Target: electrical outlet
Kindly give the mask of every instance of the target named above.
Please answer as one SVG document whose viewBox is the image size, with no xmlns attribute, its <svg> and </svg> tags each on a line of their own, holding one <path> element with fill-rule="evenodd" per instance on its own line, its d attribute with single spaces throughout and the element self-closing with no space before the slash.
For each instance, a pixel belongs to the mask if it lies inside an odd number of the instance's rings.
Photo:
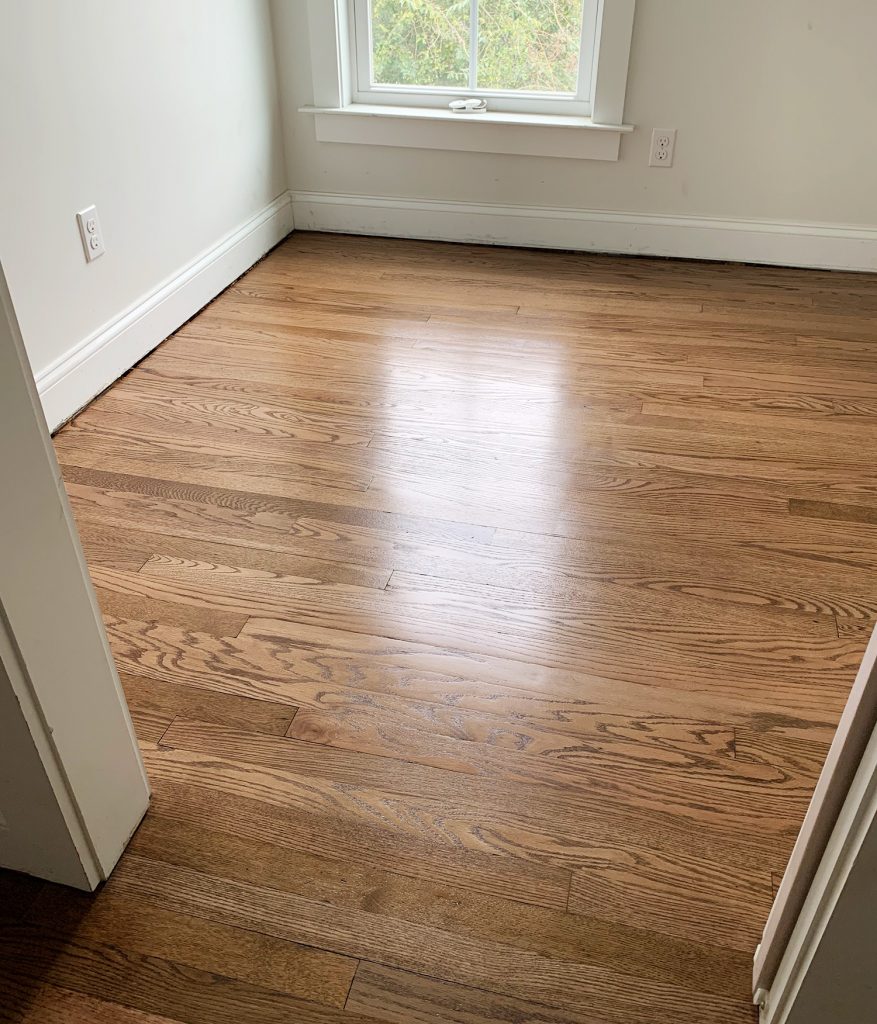
<svg viewBox="0 0 877 1024">
<path fill-rule="evenodd" d="M 96 207 L 93 205 L 79 212 L 76 216 L 86 260 L 90 262 L 104 254 L 105 250 L 101 229 L 97 214 Z"/>
<path fill-rule="evenodd" d="M 672 167 L 676 136 L 676 129 L 655 129 L 652 134 L 649 166 L 658 167 Z"/>
</svg>

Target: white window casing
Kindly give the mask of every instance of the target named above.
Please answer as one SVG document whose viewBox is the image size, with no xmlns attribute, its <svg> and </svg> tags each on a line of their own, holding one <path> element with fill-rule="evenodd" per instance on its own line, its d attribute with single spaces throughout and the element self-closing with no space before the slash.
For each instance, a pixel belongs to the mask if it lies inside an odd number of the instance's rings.
<svg viewBox="0 0 877 1024">
<path fill-rule="evenodd" d="M 466 90 L 373 86 L 368 80 L 370 42 L 354 32 L 355 4 L 367 5 L 367 0 L 308 0 L 308 9 L 314 104 L 300 108 L 314 115 L 316 136 L 319 141 L 466 151 L 609 160 L 617 160 L 621 136 L 634 127 L 622 122 L 635 0 L 589 0 L 585 2 L 578 92 L 574 97 L 476 91 L 488 100 L 488 112 L 466 115 L 449 112 L 447 104 L 452 99 L 474 94 Z"/>
<path fill-rule="evenodd" d="M 445 109 L 451 99 L 476 95 L 487 99 L 490 111 L 522 114 L 527 113 L 590 116 L 593 61 L 599 0 L 583 0 L 583 18 L 580 42 L 578 88 L 575 94 L 530 93 L 519 91 L 480 89 L 476 87 L 477 20 L 473 19 L 470 25 L 470 39 L 469 82 L 464 88 L 373 85 L 370 80 L 371 50 L 369 7 L 370 0 L 349 0 L 348 17 L 350 50 L 356 73 L 351 75 L 353 104 L 409 106 Z"/>
</svg>

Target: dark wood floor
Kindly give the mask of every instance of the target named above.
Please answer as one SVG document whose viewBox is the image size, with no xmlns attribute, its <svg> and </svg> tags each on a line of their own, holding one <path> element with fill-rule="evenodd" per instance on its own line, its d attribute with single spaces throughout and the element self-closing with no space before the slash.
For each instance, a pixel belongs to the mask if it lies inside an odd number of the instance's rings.
<svg viewBox="0 0 877 1024">
<path fill-rule="evenodd" d="M 538 1024 L 737 1024 L 748 1021 L 751 955 L 877 611 L 877 286 L 870 276 L 296 234 L 62 430 L 55 442 L 154 789 L 153 807 L 109 883 L 94 897 L 4 876 L 5 1020 L 101 1024 L 355 1024 L 360 1021 Z"/>
</svg>

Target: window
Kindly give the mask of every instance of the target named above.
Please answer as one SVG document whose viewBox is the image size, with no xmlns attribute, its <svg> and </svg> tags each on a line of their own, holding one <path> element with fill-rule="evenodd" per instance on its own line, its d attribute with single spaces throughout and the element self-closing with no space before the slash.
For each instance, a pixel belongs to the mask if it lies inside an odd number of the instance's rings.
<svg viewBox="0 0 877 1024">
<path fill-rule="evenodd" d="M 597 0 L 353 0 L 353 59 L 355 63 L 355 99 L 360 102 L 443 107 L 453 98 L 475 96 L 485 98 L 489 110 L 546 113 L 589 114 Z"/>
<path fill-rule="evenodd" d="M 622 121 L 635 0 L 307 0 L 314 101 L 301 109 L 314 115 L 317 141 L 525 155 L 617 160 L 621 135 L 633 129 Z M 451 99 L 484 98 L 488 111 L 475 114 L 454 114 L 447 108 Z"/>
</svg>

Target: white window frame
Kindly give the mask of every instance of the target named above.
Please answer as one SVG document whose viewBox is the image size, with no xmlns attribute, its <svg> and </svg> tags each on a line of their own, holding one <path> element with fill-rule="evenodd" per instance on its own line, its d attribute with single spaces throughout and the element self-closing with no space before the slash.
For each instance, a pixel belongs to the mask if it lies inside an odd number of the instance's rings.
<svg viewBox="0 0 877 1024">
<path fill-rule="evenodd" d="M 419 91 L 419 102 L 386 102 L 385 86 L 378 104 L 360 90 L 352 53 L 355 46 L 351 0 L 307 0 L 314 99 L 312 104 L 300 109 L 314 115 L 316 136 L 319 141 L 466 151 L 610 160 L 618 160 L 621 135 L 633 130 L 623 119 L 635 0 L 595 0 L 593 12 L 595 26 L 592 59 L 588 61 L 587 90 L 590 113 L 520 109 L 502 110 L 494 106 L 485 113 L 462 115 L 448 111 L 446 91 L 441 89 L 441 99 L 432 106 L 432 96 Z M 469 93 L 450 90 L 451 98 Z"/>
<path fill-rule="evenodd" d="M 522 113 L 563 114 L 590 116 L 593 60 L 596 37 L 598 0 L 583 0 L 583 11 L 577 88 L 574 93 L 533 92 L 479 88 L 475 83 L 476 77 L 478 0 L 472 0 L 476 17 L 470 25 L 469 82 L 462 88 L 373 84 L 371 80 L 372 49 L 370 12 L 371 0 L 348 0 L 349 41 L 352 65 L 353 101 L 357 103 L 443 108 L 454 98 L 479 97 L 486 99 L 490 111 Z"/>
</svg>

